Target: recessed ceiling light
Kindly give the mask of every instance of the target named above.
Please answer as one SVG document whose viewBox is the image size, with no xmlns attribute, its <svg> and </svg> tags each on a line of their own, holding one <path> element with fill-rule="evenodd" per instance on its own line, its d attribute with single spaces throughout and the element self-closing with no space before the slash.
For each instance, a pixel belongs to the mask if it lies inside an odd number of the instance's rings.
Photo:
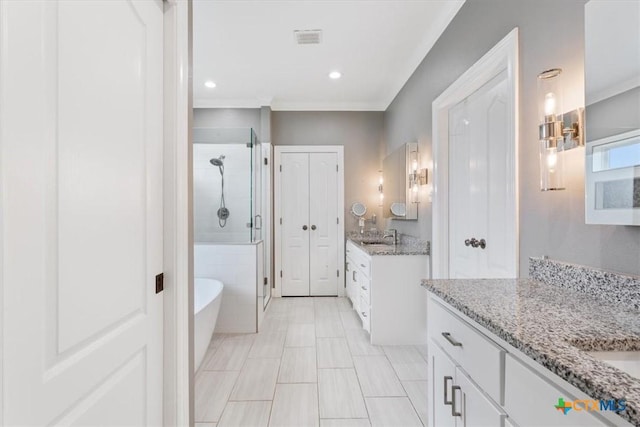
<svg viewBox="0 0 640 427">
<path fill-rule="evenodd" d="M 337 79 L 341 78 L 342 74 L 338 71 L 333 71 L 329 73 L 329 77 L 332 79 Z"/>
<path fill-rule="evenodd" d="M 216 87 L 216 83 L 210 80 L 209 80 L 204 83 L 205 87 L 210 88 L 214 88 Z"/>
</svg>

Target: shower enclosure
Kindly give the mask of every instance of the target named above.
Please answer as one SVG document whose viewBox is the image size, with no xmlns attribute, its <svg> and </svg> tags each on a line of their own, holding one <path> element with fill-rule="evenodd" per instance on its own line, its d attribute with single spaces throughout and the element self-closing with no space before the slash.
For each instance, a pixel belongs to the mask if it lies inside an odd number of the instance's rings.
<svg viewBox="0 0 640 427">
<path fill-rule="evenodd" d="M 270 181 L 269 165 L 265 161 L 265 153 L 270 153 L 270 144 L 261 144 L 254 130 L 250 128 L 193 128 L 193 175 L 194 256 L 194 269 L 196 277 L 207 277 L 224 282 L 222 305 L 216 329 L 220 332 L 250 332 L 258 328 L 264 310 L 271 296 L 270 263 L 268 245 L 264 241 L 267 224 L 264 219 L 269 213 L 269 196 L 267 191 Z M 256 299 L 248 299 L 251 293 Z"/>
</svg>

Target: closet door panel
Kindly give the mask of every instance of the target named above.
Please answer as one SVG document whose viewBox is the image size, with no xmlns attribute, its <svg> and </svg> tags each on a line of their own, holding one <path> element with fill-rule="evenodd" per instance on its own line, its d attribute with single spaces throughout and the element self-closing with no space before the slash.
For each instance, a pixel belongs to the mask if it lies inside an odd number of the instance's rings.
<svg viewBox="0 0 640 427">
<path fill-rule="evenodd" d="M 281 188 L 281 211 L 282 225 L 281 229 L 282 237 L 281 255 L 282 281 L 282 296 L 310 296 L 309 284 L 310 266 L 309 262 L 310 250 L 309 241 L 310 237 L 309 210 L 309 153 L 282 153 L 281 159 L 282 173 L 280 182 Z"/>
<path fill-rule="evenodd" d="M 338 294 L 338 222 L 338 173 L 337 168 L 338 162 L 337 153 L 311 153 L 309 159 L 309 210 L 310 228 L 309 232 L 310 246 L 310 257 L 309 261 L 310 277 L 310 291 L 312 296 L 334 296 Z"/>
</svg>

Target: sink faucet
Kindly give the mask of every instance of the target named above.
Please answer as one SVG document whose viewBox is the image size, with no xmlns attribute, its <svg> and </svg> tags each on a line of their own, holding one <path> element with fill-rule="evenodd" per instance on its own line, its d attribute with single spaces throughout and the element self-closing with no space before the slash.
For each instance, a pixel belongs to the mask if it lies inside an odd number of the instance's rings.
<svg viewBox="0 0 640 427">
<path fill-rule="evenodd" d="M 396 229 L 389 229 L 384 231 L 383 238 L 389 237 L 393 237 L 393 244 L 396 245 L 398 244 L 398 234 Z"/>
</svg>

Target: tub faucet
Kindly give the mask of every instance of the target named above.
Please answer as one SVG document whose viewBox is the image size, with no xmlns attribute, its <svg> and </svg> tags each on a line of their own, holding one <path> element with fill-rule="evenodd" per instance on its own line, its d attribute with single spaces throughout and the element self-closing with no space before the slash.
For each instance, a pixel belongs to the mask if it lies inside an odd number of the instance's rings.
<svg viewBox="0 0 640 427">
<path fill-rule="evenodd" d="M 383 238 L 389 237 L 393 237 L 393 244 L 396 245 L 398 244 L 398 237 L 397 230 L 395 229 L 389 229 L 384 231 Z"/>
</svg>

